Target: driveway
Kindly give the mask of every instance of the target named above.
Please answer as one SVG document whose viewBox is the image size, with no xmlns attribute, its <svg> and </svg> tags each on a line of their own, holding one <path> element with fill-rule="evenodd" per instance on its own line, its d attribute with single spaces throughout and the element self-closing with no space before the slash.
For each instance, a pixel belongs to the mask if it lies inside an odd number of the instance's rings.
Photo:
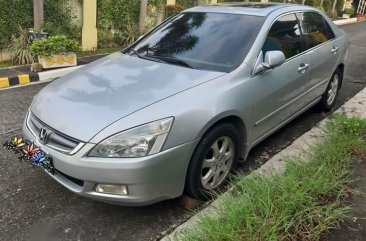
<svg viewBox="0 0 366 241">
<path fill-rule="evenodd" d="M 31 240 L 32 236 L 35 240 L 39 240 L 39 234 L 44 233 L 48 235 L 48 240 L 154 240 L 163 232 L 187 219 L 191 214 L 178 205 L 178 199 L 162 202 L 151 206 L 140 208 L 130 208 L 108 205 L 79 197 L 68 191 L 46 175 L 42 170 L 31 168 L 24 163 L 19 163 L 13 155 L 0 146 L 0 240 Z M 257 146 L 250 154 L 247 164 L 241 166 L 243 170 L 258 166 L 274 154 L 289 145 L 292 141 L 315 125 L 325 117 L 325 113 L 319 113 L 315 109 L 311 109 Z M 19 135 L 21 126 L 28 107 L 34 95 L 47 84 L 45 83 L 0 91 L 0 143 L 15 135 Z M 349 34 L 351 42 L 351 50 L 349 62 L 350 70 L 345 79 L 337 104 L 339 106 L 366 86 L 366 22 L 347 25 L 341 27 Z"/>
</svg>

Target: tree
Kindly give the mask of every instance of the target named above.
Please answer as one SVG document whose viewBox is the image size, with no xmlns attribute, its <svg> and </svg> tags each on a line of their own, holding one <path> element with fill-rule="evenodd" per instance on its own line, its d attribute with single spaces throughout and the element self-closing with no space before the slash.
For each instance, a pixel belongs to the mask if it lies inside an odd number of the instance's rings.
<svg viewBox="0 0 366 241">
<path fill-rule="evenodd" d="M 323 4 L 324 0 L 321 0 L 320 3 L 320 7 L 323 7 Z"/>
<path fill-rule="evenodd" d="M 203 5 L 203 0 L 196 0 L 196 5 L 198 6 Z"/>
<path fill-rule="evenodd" d="M 302 0 L 301 4 L 304 5 L 305 5 L 306 0 Z"/>
<path fill-rule="evenodd" d="M 34 28 L 37 29 L 42 29 L 44 24 L 44 0 L 33 0 L 34 2 Z"/>
<path fill-rule="evenodd" d="M 147 12 L 147 7 L 148 3 L 147 0 L 141 0 L 140 3 L 140 10 L 139 21 L 139 25 L 138 29 L 140 34 L 143 34 L 145 30 L 145 23 Z"/>
<path fill-rule="evenodd" d="M 332 17 L 336 17 L 337 14 L 335 8 L 336 8 L 337 0 L 334 0 L 333 3 L 332 7 L 331 12 Z"/>
</svg>

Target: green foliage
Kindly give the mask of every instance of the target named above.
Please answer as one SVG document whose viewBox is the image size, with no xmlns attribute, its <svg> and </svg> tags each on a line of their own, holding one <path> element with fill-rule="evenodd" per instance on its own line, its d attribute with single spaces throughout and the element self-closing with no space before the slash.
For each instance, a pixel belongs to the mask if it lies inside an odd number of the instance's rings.
<svg viewBox="0 0 366 241">
<path fill-rule="evenodd" d="M 118 39 L 119 35 L 113 32 L 109 29 L 107 29 L 99 28 L 97 33 L 98 35 L 98 48 L 108 48 L 118 46 Z"/>
<path fill-rule="evenodd" d="M 34 56 L 45 57 L 55 55 L 63 54 L 72 52 L 76 52 L 80 51 L 80 47 L 77 41 L 75 40 L 69 39 L 65 36 L 61 35 L 56 35 L 50 37 L 46 39 L 38 40 L 34 41 L 32 45 L 31 46 L 31 52 Z"/>
<path fill-rule="evenodd" d="M 25 29 L 33 27 L 33 1 L 29 0 L 0 0 L 0 49 L 6 48 L 10 44 L 12 34 L 17 34 L 18 26 L 20 26 Z M 52 34 L 62 34 L 72 38 L 79 39 L 81 34 L 80 24 L 75 21 L 75 17 L 71 8 L 69 0 L 45 0 L 44 13 L 45 25 L 45 29 Z"/>
<path fill-rule="evenodd" d="M 341 15 L 343 12 L 343 8 L 345 1 L 346 0 L 337 0 L 336 6 L 335 10 L 336 8 L 336 13 L 337 15 Z"/>
<path fill-rule="evenodd" d="M 98 0 L 98 28 L 109 29 L 124 30 L 126 29 L 126 25 L 134 23 L 137 24 L 139 16 L 140 1 L 120 0 Z"/>
<path fill-rule="evenodd" d="M 347 8 L 344 10 L 344 14 L 350 14 L 352 17 L 355 13 L 355 9 L 353 8 Z"/>
<path fill-rule="evenodd" d="M 34 58 L 30 50 L 30 41 L 27 28 L 26 30 L 20 27 L 18 27 L 18 35 L 12 35 L 10 45 L 8 46 L 10 55 L 11 61 L 14 64 L 22 65 L 32 63 L 34 62 Z"/>
<path fill-rule="evenodd" d="M 215 212 L 202 216 L 193 230 L 186 231 L 177 239 L 188 241 L 195 240 L 206 241 L 227 241 L 246 240 L 250 241 L 263 240 L 322 240 L 327 231 L 337 226 L 340 221 L 347 219 L 350 208 L 345 201 L 349 189 L 347 185 L 351 183 L 349 170 L 352 164 L 352 154 L 358 151 L 366 151 L 365 135 L 366 131 L 366 121 L 362 119 L 351 118 L 341 115 L 334 118 L 327 123 L 326 128 L 328 135 L 324 142 L 313 147 L 311 151 L 301 157 L 295 157 L 287 159 L 285 172 L 281 174 L 276 172 L 267 175 L 253 174 L 248 176 L 240 175 L 235 179 L 236 183 L 234 190 L 221 198 L 220 205 L 215 207 Z"/>
<path fill-rule="evenodd" d="M 120 46 L 127 46 L 131 44 L 136 41 L 139 36 L 139 34 L 138 30 L 137 25 L 133 24 L 128 24 L 130 25 L 126 25 L 126 29 L 124 30 L 119 38 L 120 40 Z"/>
<path fill-rule="evenodd" d="M 138 29 L 138 25 L 140 9 L 140 1 L 120 0 L 98 0 L 98 44 L 99 47 L 117 46 L 122 46 L 129 45 L 138 38 L 139 34 L 137 30 Z M 148 0 L 148 9 L 156 8 L 158 12 L 163 9 L 164 1 L 160 0 Z M 157 23 L 156 19 L 151 21 L 147 27 L 151 28 Z M 159 16 L 152 16 L 156 18 Z"/>
<path fill-rule="evenodd" d="M 183 7 L 183 9 L 189 8 L 195 6 L 196 1 L 194 0 L 176 0 L 176 5 Z"/>
<path fill-rule="evenodd" d="M 17 34 L 18 30 L 18 26 L 25 28 L 31 27 L 32 23 L 32 19 L 33 13 L 32 9 L 33 5 L 33 1 L 25 0 L 0 0 L 0 49 L 6 48 L 10 42 L 13 34 Z"/>
<path fill-rule="evenodd" d="M 166 17 L 169 17 L 178 13 L 182 11 L 183 10 L 185 9 L 181 6 L 177 5 L 169 5 L 167 6 L 166 7 Z"/>
<path fill-rule="evenodd" d="M 44 27 L 45 31 L 53 35 L 65 35 L 69 38 L 80 40 L 81 38 L 81 25 L 77 18 L 75 15 L 69 0 L 45 0 L 44 13 L 45 24 Z"/>
</svg>

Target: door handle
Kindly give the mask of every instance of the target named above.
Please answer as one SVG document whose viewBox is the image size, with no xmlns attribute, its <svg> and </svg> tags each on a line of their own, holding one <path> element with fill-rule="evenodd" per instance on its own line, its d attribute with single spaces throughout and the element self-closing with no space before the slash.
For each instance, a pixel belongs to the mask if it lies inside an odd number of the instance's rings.
<svg viewBox="0 0 366 241">
<path fill-rule="evenodd" d="M 340 47 L 337 47 L 333 46 L 332 51 L 331 49 L 332 54 L 336 54 L 339 48 Z"/>
<path fill-rule="evenodd" d="M 298 67 L 298 72 L 301 73 L 305 73 L 305 72 L 309 66 L 309 64 L 301 64 L 299 68 Z"/>
</svg>

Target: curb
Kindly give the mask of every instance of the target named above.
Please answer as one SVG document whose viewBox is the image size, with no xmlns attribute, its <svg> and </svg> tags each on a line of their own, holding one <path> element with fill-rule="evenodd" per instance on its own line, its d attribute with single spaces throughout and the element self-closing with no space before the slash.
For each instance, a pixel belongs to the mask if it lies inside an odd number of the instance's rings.
<svg viewBox="0 0 366 241">
<path fill-rule="evenodd" d="M 17 76 L 7 77 L 1 77 L 0 80 L 0 91 L 9 88 L 9 87 L 20 86 L 31 83 L 36 82 L 41 82 L 61 77 L 74 71 L 84 66 L 85 65 L 81 65 L 77 66 L 65 68 L 62 68 L 38 73 L 26 74 L 22 74 Z"/>
<path fill-rule="evenodd" d="M 36 82 L 40 80 L 39 75 L 37 74 L 21 74 L 21 75 L 9 77 L 1 77 L 0 80 L 0 89 L 9 87 L 17 85 L 22 85 L 27 84 L 32 82 Z"/>
<path fill-rule="evenodd" d="M 284 160 L 290 156 L 302 156 L 308 150 L 317 143 L 323 141 L 326 136 L 324 129 L 324 127 L 327 121 L 331 116 L 329 116 L 321 121 L 310 130 L 299 137 L 289 146 L 275 155 L 260 167 L 252 173 L 258 173 L 262 175 L 267 175 L 273 172 L 283 173 L 286 168 Z M 217 211 L 221 204 L 224 196 L 229 195 L 229 192 L 225 192 L 205 208 L 195 214 L 186 221 L 162 234 L 164 237 L 158 240 L 167 241 L 179 240 L 179 237 L 182 232 L 193 229 L 200 220 L 201 217 L 208 216 L 214 217 L 217 215 Z M 334 112 L 339 114 L 342 113 L 350 117 L 357 117 L 366 119 L 366 88 L 363 89 Z"/>
<path fill-rule="evenodd" d="M 344 19 L 332 21 L 338 26 L 347 24 L 354 23 L 358 22 L 357 18 L 350 18 L 348 19 Z"/>
</svg>

